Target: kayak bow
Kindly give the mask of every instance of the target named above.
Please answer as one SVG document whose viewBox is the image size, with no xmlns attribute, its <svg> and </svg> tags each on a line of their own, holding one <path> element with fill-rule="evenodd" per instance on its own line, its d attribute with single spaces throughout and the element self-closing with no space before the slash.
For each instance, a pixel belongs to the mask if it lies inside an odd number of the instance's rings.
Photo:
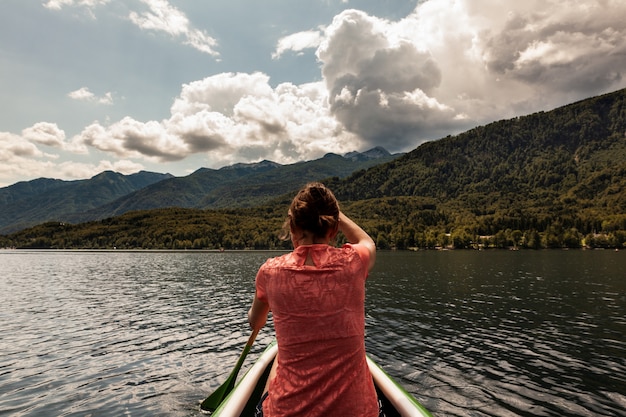
<svg viewBox="0 0 626 417">
<path fill-rule="evenodd" d="M 254 416 L 254 410 L 263 393 L 266 381 L 272 364 L 278 351 L 278 347 L 275 339 L 267 347 L 260 357 L 235 386 L 228 396 L 224 399 L 211 416 L 216 417 L 250 417 Z M 380 399 L 387 417 L 432 417 L 432 414 L 390 376 L 373 360 L 368 355 L 367 362 Z"/>
</svg>

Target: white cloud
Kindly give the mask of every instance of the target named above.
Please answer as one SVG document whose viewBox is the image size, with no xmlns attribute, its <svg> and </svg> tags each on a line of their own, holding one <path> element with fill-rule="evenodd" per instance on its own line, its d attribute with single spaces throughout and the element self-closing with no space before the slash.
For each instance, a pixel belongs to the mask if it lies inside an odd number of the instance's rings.
<svg viewBox="0 0 626 417">
<path fill-rule="evenodd" d="M 397 24 L 370 16 L 363 12 L 355 10 L 347 10 L 336 17 L 326 31 L 324 40 L 316 52 L 322 66 L 322 72 L 330 95 L 329 99 L 332 113 L 349 130 L 359 135 L 368 146 L 382 145 L 394 152 L 417 146 L 420 140 L 435 138 L 446 129 L 456 129 L 455 109 L 432 95 L 442 84 L 442 70 L 428 49 L 406 37 L 402 38 Z"/>
<path fill-rule="evenodd" d="M 79 179 L 90 178 L 104 171 L 108 170 L 117 172 L 128 175 L 132 174 L 144 169 L 144 165 L 128 160 L 116 160 L 118 161 L 101 160 L 97 164 L 89 163 L 72 162 L 70 161 L 62 162 L 55 165 L 55 169 L 59 174 L 60 177 L 66 179 Z"/>
<path fill-rule="evenodd" d="M 142 29 L 161 31 L 165 32 L 173 36 L 177 36 L 186 33 L 189 25 L 189 21 L 185 15 L 177 9 L 169 4 L 166 0 L 140 0 L 148 6 L 150 10 L 142 13 L 131 12 L 129 17 L 132 22 Z"/>
<path fill-rule="evenodd" d="M 184 37 L 184 43 L 188 44 L 200 51 L 215 56 L 219 55 L 215 48 L 217 41 L 206 33 L 192 27 L 186 15 L 175 7 L 169 4 L 167 0 L 141 0 L 141 2 L 147 5 L 149 10 L 142 12 L 131 11 L 129 15 L 129 20 L 142 29 L 166 33 L 175 38 L 180 37 Z"/>
<path fill-rule="evenodd" d="M 268 159 L 283 163 L 288 163 L 319 157 L 330 151 L 341 153 L 356 149 L 360 145 L 355 135 L 346 132 L 329 111 L 325 88 L 321 83 L 306 84 L 301 86 L 285 83 L 273 88 L 269 85 L 269 78 L 263 74 L 230 73 L 217 75 L 183 86 L 181 93 L 172 106 L 170 118 L 161 122 L 152 121 L 144 123 L 128 118 L 106 127 L 95 122 L 80 134 L 80 143 L 126 158 L 143 158 L 147 160 L 164 162 L 180 160 L 196 153 L 204 153 L 219 166 L 235 162 Z"/>
<path fill-rule="evenodd" d="M 95 102 L 100 104 L 111 105 L 113 104 L 113 97 L 111 92 L 107 92 L 104 96 L 98 97 L 93 93 L 86 87 L 83 87 L 79 89 L 68 93 L 68 97 L 73 98 L 71 99 L 82 101 Z"/>
<path fill-rule="evenodd" d="M 217 41 L 205 32 L 192 26 L 186 15 L 166 0 L 138 0 L 147 6 L 147 10 L 140 11 L 132 10 L 128 13 L 128 20 L 138 27 L 143 30 L 165 33 L 175 39 L 181 38 L 183 43 L 211 56 L 220 56 L 216 49 Z M 112 0 L 49 0 L 43 5 L 50 10 L 60 10 L 64 7 L 84 7 L 91 18 L 95 18 L 94 9 L 98 6 L 107 5 Z M 127 4 L 126 7 L 132 7 L 132 4 Z"/>
<path fill-rule="evenodd" d="M 96 148 L 101 151 L 111 153 L 122 158 L 143 158 L 154 161 L 177 161 L 188 155 L 187 147 L 183 141 L 167 132 L 161 123 L 154 121 L 145 123 L 139 122 L 129 117 L 123 119 L 105 128 L 96 122 L 85 128 L 79 137 L 82 144 Z"/>
<path fill-rule="evenodd" d="M 22 136 L 6 132 L 0 132 L 0 187 L 10 185 L 3 180 L 18 177 L 34 178 L 41 177 L 51 177 L 67 179 L 77 179 L 90 177 L 106 169 L 111 169 L 125 173 L 132 173 L 144 169 L 142 165 L 132 161 L 124 160 L 114 162 L 102 161 L 98 165 L 68 161 L 62 161 L 59 154 L 52 154 L 43 152 L 37 147 L 37 143 L 58 148 L 65 148 L 72 147 L 67 144 L 63 143 L 64 133 L 53 124 L 47 123 L 37 123 L 33 127 L 25 129 Z"/>
<path fill-rule="evenodd" d="M 0 132 L 0 162 L 3 162 L 0 165 L 5 167 L 5 169 L 10 167 L 10 165 L 14 158 L 37 157 L 43 156 L 43 153 L 32 143 L 18 135 L 7 132 Z"/>
<path fill-rule="evenodd" d="M 50 0 L 44 3 L 44 7 L 55 10 L 59 10 L 65 6 L 78 6 L 90 8 L 93 8 L 97 6 L 104 5 L 110 2 L 110 0 Z"/>
<path fill-rule="evenodd" d="M 626 3 L 617 0 L 597 1 L 557 1 L 497 2 L 490 0 L 431 0 L 419 3 L 412 14 L 397 22 L 381 19 L 356 10 L 347 10 L 336 16 L 325 32 L 317 54 L 329 94 L 332 114 L 367 144 L 388 146 L 392 150 L 411 149 L 423 142 L 494 120 L 551 108 L 622 86 L 626 61 Z"/>
<path fill-rule="evenodd" d="M 65 132 L 54 123 L 44 122 L 38 122 L 32 126 L 24 129 L 18 142 L 25 141 L 31 142 L 34 146 L 38 144 L 55 148 L 75 154 L 87 154 L 88 152 L 87 148 L 75 138 L 67 142 Z M 41 154 L 36 155 L 41 157 Z"/>
<path fill-rule="evenodd" d="M 340 153 L 382 145 L 394 152 L 413 149 L 424 141 L 438 138 L 492 120 L 521 114 L 547 106 L 564 104 L 577 94 L 584 97 L 587 83 L 610 89 L 626 66 L 621 35 L 626 35 L 626 26 L 600 7 L 587 9 L 584 17 L 561 5 L 495 3 L 485 0 L 477 3 L 466 0 L 429 0 L 418 5 L 412 14 L 397 22 L 377 18 L 356 10 L 347 10 L 336 16 L 331 24 L 320 32 L 321 41 L 311 32 L 302 32 L 283 38 L 276 49 L 275 57 L 289 50 L 299 50 L 320 43 L 316 52 L 325 82 L 299 85 L 284 83 L 272 88 L 265 73 L 222 73 L 183 85 L 180 94 L 172 103 L 170 117 L 162 121 L 141 122 L 128 117 L 109 126 L 94 123 L 80 134 L 80 143 L 125 158 L 143 158 L 148 161 L 177 161 L 198 153 L 205 154 L 216 165 L 264 159 L 287 163 L 319 157 L 330 151 Z M 594 30 L 583 31 L 583 21 L 593 21 Z M 167 24 L 173 34 L 185 24 Z M 597 20 L 609 25 L 601 31 Z M 586 62 L 591 55 L 597 62 Z M 591 77 L 591 68 L 598 71 Z"/>
<path fill-rule="evenodd" d="M 318 31 L 305 31 L 289 35 L 279 39 L 276 50 L 272 55 L 272 59 L 278 59 L 287 51 L 301 52 L 306 49 L 318 47 L 322 40 L 322 34 Z"/>
<path fill-rule="evenodd" d="M 55 123 L 39 122 L 32 126 L 23 130 L 22 135 L 23 138 L 30 141 L 48 146 L 62 148 L 65 141 L 65 132 L 59 128 Z"/>
<path fill-rule="evenodd" d="M 525 98 L 532 101 L 532 95 L 546 95 L 556 94 L 557 98 L 580 98 L 590 91 L 605 91 L 615 87 L 623 76 L 623 69 L 626 65 L 626 23 L 623 18 L 626 13 L 626 3 L 618 0 L 596 1 L 575 1 L 557 0 L 549 3 L 536 0 L 512 4 L 506 9 L 498 4 L 496 10 L 507 14 L 502 26 L 482 27 L 477 43 L 487 70 L 501 79 L 522 83 L 526 88 Z"/>
<path fill-rule="evenodd" d="M 87 100 L 85 101 L 93 100 L 95 96 L 88 88 L 84 87 L 83 87 L 78 90 L 73 91 L 69 93 L 68 94 L 68 98 L 69 97 L 76 100 Z"/>
<path fill-rule="evenodd" d="M 195 154 L 207 155 L 209 166 L 221 166 L 235 162 L 269 159 L 283 163 L 318 157 L 329 151 L 339 153 L 382 145 L 393 151 L 412 150 L 424 141 L 434 139 L 490 121 L 548 109 L 597 94 L 625 87 L 626 49 L 626 2 L 619 0 L 528 0 L 523 2 L 487 0 L 428 0 L 418 2 L 413 13 L 398 21 L 382 19 L 354 9 L 336 15 L 326 28 L 295 33 L 278 39 L 272 58 L 276 59 L 291 51 L 302 54 L 315 47 L 324 82 L 298 85 L 287 83 L 272 85 L 267 74 L 226 72 L 184 84 L 172 104 L 167 119 L 140 121 L 130 115 L 110 124 L 93 123 L 69 141 L 55 124 L 36 124 L 8 140 L 0 141 L 0 159 L 21 158 L 18 166 L 25 166 L 25 158 L 36 160 L 46 157 L 36 145 L 54 146 L 67 152 L 85 151 L 90 148 L 127 161 L 176 162 Z M 185 14 L 165 0 L 140 0 L 145 10 L 134 9 L 126 15 L 140 29 L 161 33 L 217 57 L 216 42 L 208 33 L 193 27 Z M 105 4 L 108 0 L 49 0 L 44 5 L 52 10 L 70 6 L 90 8 Z M 69 94 L 73 99 L 112 104 L 111 92 L 99 97 L 84 87 Z"/>
</svg>

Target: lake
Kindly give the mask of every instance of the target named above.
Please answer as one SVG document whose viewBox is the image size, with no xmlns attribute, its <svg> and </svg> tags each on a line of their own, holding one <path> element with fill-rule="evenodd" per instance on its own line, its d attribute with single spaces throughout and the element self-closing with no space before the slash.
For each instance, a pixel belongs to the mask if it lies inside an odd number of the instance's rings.
<svg viewBox="0 0 626 417">
<path fill-rule="evenodd" d="M 366 344 L 368 353 L 436 416 L 626 416 L 626 251 L 554 251 L 449 251 L 379 252 L 377 264 L 368 281 L 366 307 Z M 274 252 L 40 251 L 0 250 L 0 416 L 201 416 L 197 404 L 222 383 L 230 373 L 250 334 L 245 315 L 253 295 L 255 270 Z M 240 375 L 274 336 L 270 322 L 257 339 Z"/>
</svg>

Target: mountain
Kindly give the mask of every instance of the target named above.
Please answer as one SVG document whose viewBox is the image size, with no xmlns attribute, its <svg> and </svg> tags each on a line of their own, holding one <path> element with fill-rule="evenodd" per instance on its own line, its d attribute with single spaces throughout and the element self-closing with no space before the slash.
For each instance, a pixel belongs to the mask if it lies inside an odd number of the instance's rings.
<svg viewBox="0 0 626 417">
<path fill-rule="evenodd" d="M 331 177 L 343 178 L 354 172 L 395 159 L 401 154 L 393 155 L 379 147 L 363 153 L 354 152 L 344 156 L 330 153 L 317 160 L 284 165 L 268 161 L 250 164 L 237 164 L 219 169 L 202 168 L 185 177 L 174 177 L 168 174 L 140 173 L 128 176 L 107 171 L 88 180 L 70 181 L 43 179 L 18 183 L 0 190 L 0 233 L 9 233 L 48 221 L 76 223 L 116 216 L 134 210 L 142 210 L 169 207 L 196 208 L 225 208 L 248 207 L 264 203 L 280 195 L 298 188 L 306 182 Z"/>
<path fill-rule="evenodd" d="M 413 196 L 428 197 L 440 202 L 459 200 L 458 204 L 468 207 L 507 206 L 514 201 L 526 203 L 541 201 L 551 204 L 558 202 L 580 205 L 596 205 L 600 200 L 604 202 L 606 210 L 626 213 L 626 193 L 622 192 L 626 181 L 626 89 L 588 99 L 549 111 L 497 122 L 476 128 L 461 134 L 426 143 L 414 150 L 388 163 L 380 165 L 336 183 L 335 193 L 343 199 L 356 200 L 397 196 Z"/>
<path fill-rule="evenodd" d="M 394 238 L 403 235 L 405 240 L 413 239 L 412 234 L 431 227 L 432 235 L 462 233 L 468 236 L 492 235 L 509 230 L 541 232 L 545 247 L 559 247 L 567 245 L 563 239 L 569 234 L 573 241 L 581 242 L 581 235 L 612 234 L 618 244 L 626 240 L 626 90 L 621 90 L 548 111 L 496 122 L 478 127 L 461 134 L 426 143 L 393 161 L 329 184 L 340 200 L 360 202 L 359 210 Z M 560 235 L 562 240 L 549 241 L 551 234 Z"/>
<path fill-rule="evenodd" d="M 124 175 L 110 171 L 106 171 L 86 180 L 67 181 L 42 178 L 27 182 L 21 182 L 0 189 L 0 233 L 9 233 L 50 220 L 65 221 L 74 214 L 82 212 L 104 204 L 154 183 L 173 177 L 169 174 L 162 174 L 143 171 L 132 175 Z"/>
<path fill-rule="evenodd" d="M 267 203 L 279 196 L 297 189 L 309 181 L 320 180 L 331 177 L 344 178 L 355 172 L 395 159 L 402 154 L 391 154 L 383 148 L 378 147 L 363 153 L 354 152 L 344 156 L 330 153 L 319 159 L 315 160 L 284 165 L 269 161 L 250 164 L 237 164 L 217 169 L 202 168 L 185 177 L 176 177 L 165 180 L 124 196 L 116 200 L 71 218 L 72 222 L 81 222 L 117 216 L 129 211 L 173 207 L 207 209 L 252 207 Z"/>
</svg>

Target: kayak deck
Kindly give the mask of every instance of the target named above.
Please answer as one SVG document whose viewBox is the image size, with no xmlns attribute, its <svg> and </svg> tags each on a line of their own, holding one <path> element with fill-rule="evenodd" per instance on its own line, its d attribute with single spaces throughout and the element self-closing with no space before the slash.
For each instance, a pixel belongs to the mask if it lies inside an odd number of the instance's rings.
<svg viewBox="0 0 626 417">
<path fill-rule="evenodd" d="M 260 357 L 237 384 L 233 390 L 213 413 L 213 417 L 253 417 L 257 405 L 263 393 L 270 370 L 278 350 L 277 344 L 275 340 L 268 346 Z M 398 384 L 368 356 L 367 361 L 373 378 L 379 398 L 382 402 L 386 417 L 433 417 L 430 413 L 410 394 Z"/>
</svg>

